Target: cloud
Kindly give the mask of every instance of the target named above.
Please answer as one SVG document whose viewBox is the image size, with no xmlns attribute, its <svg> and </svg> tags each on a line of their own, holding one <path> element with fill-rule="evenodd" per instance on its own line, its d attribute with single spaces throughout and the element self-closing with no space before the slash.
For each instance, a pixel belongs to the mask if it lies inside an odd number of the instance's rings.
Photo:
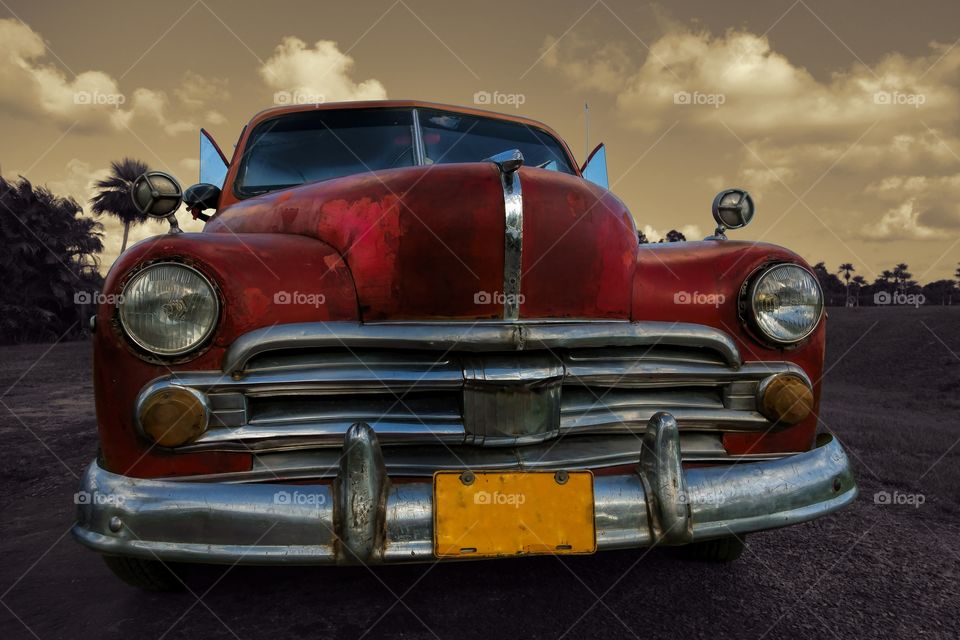
<svg viewBox="0 0 960 640">
<path fill-rule="evenodd" d="M 562 70 L 565 75 L 576 83 L 579 87 L 614 93 L 623 87 L 622 81 L 632 73 L 633 61 L 626 46 L 621 43 L 613 42 L 606 43 L 597 49 L 593 49 L 592 44 L 572 33 L 561 40 L 548 34 L 542 48 L 542 63 L 551 68 Z"/>
<path fill-rule="evenodd" d="M 934 177 L 917 175 L 891 176 L 868 186 L 864 192 L 889 205 L 878 224 L 865 226 L 862 231 L 864 237 L 875 240 L 892 240 L 904 238 L 924 240 L 954 237 L 960 229 L 960 174 Z"/>
<path fill-rule="evenodd" d="M 770 135 L 835 140 L 882 120 L 892 124 L 920 113 L 932 125 L 956 120 L 956 105 L 960 96 L 955 81 L 960 64 L 960 50 L 932 42 L 929 55 L 910 58 L 896 53 L 888 55 L 871 68 L 858 63 L 837 71 L 822 81 L 772 48 L 767 37 L 732 29 L 719 36 L 677 27 L 653 43 L 643 63 L 631 65 L 622 47 L 609 43 L 592 50 L 586 42 L 569 36 L 558 44 L 548 38 L 543 62 L 583 86 L 615 94 L 618 110 L 634 127 L 652 131 L 679 118 L 688 123 L 715 128 L 720 120 L 742 135 Z"/>
<path fill-rule="evenodd" d="M 704 235 L 699 226 L 695 225 L 684 225 L 676 228 L 689 241 L 696 241 L 704 239 Z M 643 225 L 642 231 L 650 243 L 656 243 L 663 239 L 665 240 L 668 231 L 661 232 L 650 225 Z"/>
<path fill-rule="evenodd" d="M 177 135 L 198 128 L 190 120 L 171 117 L 169 101 L 164 92 L 147 88 L 137 88 L 131 93 L 124 93 L 115 79 L 103 71 L 90 70 L 79 73 L 71 79 L 63 70 L 45 61 L 47 51 L 41 36 L 23 23 L 12 19 L 0 19 L 0 107 L 27 117 L 43 117 L 62 126 L 73 126 L 80 130 L 92 132 L 119 130 L 139 122 L 159 126 L 167 135 Z M 197 95 L 197 87 L 206 79 L 189 73 L 176 93 L 185 107 L 203 106 Z M 214 111 L 214 119 L 223 117 Z"/>
<path fill-rule="evenodd" d="M 87 208 L 89 199 L 93 193 L 93 183 L 97 180 L 103 179 L 109 174 L 109 170 L 105 168 L 95 170 L 88 162 L 75 158 L 69 160 L 62 178 L 48 182 L 47 186 L 55 195 L 74 198 L 82 207 Z"/>
<path fill-rule="evenodd" d="M 228 87 L 228 80 L 224 78 L 210 78 L 189 70 L 184 75 L 180 86 L 174 90 L 174 94 L 183 105 L 194 110 L 200 110 L 208 106 L 210 102 L 219 103 L 229 100 L 231 96 Z"/>
<path fill-rule="evenodd" d="M 885 54 L 869 67 L 858 60 L 818 77 L 773 47 L 767 37 L 734 28 L 717 35 L 673 22 L 642 58 L 629 55 L 622 44 L 607 42 L 598 46 L 572 33 L 560 40 L 546 39 L 543 63 L 579 87 L 608 95 L 623 123 L 650 136 L 679 121 L 681 134 L 695 137 L 700 154 L 718 158 L 728 176 L 787 213 L 792 210 L 805 217 L 810 210 L 820 210 L 815 226 L 828 223 L 849 239 L 872 241 L 934 241 L 955 236 L 960 226 L 960 177 L 954 175 L 960 156 L 960 48 L 933 42 L 922 55 Z M 721 183 L 717 176 L 708 181 L 713 187 Z"/>
<path fill-rule="evenodd" d="M 114 125 L 119 128 L 131 127 L 139 122 L 146 122 L 157 125 L 168 135 L 175 135 L 197 130 L 198 126 L 190 120 L 172 119 L 169 115 L 169 101 L 165 92 L 142 88 L 138 88 L 133 92 L 131 100 L 131 108 L 127 110 L 119 110 L 111 116 L 111 120 Z"/>
<path fill-rule="evenodd" d="M 286 94 L 286 100 L 293 102 L 325 102 L 384 99 L 387 91 L 377 79 L 369 79 L 358 83 L 348 75 L 354 63 L 353 58 L 341 52 L 334 41 L 320 40 L 312 47 L 296 37 L 288 36 L 276 47 L 273 54 L 259 69 L 261 77 L 272 90 Z M 282 95 L 275 100 L 282 102 Z"/>
</svg>

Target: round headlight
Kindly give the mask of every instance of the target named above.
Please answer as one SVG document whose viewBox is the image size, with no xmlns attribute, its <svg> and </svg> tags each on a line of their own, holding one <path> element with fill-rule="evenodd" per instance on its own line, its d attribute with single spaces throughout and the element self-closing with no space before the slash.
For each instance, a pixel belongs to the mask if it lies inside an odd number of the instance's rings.
<svg viewBox="0 0 960 640">
<path fill-rule="evenodd" d="M 780 264 L 767 269 L 756 278 L 750 287 L 748 297 L 752 315 L 758 329 L 773 342 L 780 344 L 791 344 L 801 341 L 813 332 L 820 320 L 823 309 L 823 298 L 819 283 L 809 271 L 793 264 Z"/>
<path fill-rule="evenodd" d="M 216 326 L 219 310 L 217 296 L 210 282 L 196 270 L 181 264 L 171 263 L 158 263 L 145 268 L 125 285 L 119 307 L 120 323 L 128 338 L 144 349 L 157 355 L 174 356 L 186 353 L 200 346 L 210 335 Z"/>
</svg>

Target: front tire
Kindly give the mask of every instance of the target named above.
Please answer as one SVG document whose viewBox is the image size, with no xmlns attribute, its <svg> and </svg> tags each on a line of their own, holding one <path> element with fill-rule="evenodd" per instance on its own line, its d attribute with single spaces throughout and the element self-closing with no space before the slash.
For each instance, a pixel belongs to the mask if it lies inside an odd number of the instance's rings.
<svg viewBox="0 0 960 640">
<path fill-rule="evenodd" d="M 722 563 L 728 563 L 736 561 L 742 555 L 744 548 L 744 536 L 738 537 L 730 536 L 690 544 L 677 549 L 685 559 L 701 562 Z"/>
<path fill-rule="evenodd" d="M 113 556 L 105 555 L 103 559 L 108 568 L 121 580 L 129 585 L 150 591 L 163 592 L 169 592 L 180 591 L 184 589 L 184 584 L 171 567 L 159 561 L 143 559 L 125 556 Z"/>
</svg>

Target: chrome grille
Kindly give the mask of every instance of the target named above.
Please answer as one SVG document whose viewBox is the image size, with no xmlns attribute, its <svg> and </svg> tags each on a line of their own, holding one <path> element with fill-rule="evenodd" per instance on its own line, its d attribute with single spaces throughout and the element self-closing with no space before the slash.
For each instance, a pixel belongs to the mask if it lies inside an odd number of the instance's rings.
<svg viewBox="0 0 960 640">
<path fill-rule="evenodd" d="M 225 372 L 180 373 L 153 383 L 192 387 L 208 395 L 213 413 L 210 429 L 198 440 L 177 450 L 252 450 L 258 453 L 340 448 L 349 425 L 362 421 L 372 425 L 384 446 L 501 447 L 509 459 L 518 460 L 517 450 L 559 437 L 585 445 L 590 437 L 607 443 L 642 434 L 648 420 L 658 410 L 672 413 L 689 441 L 698 437 L 688 456 L 716 455 L 722 432 L 764 431 L 772 426 L 756 409 L 754 397 L 760 381 L 769 376 L 789 371 L 806 378 L 802 370 L 787 362 L 742 363 L 728 336 L 712 329 L 687 324 L 678 335 L 673 324 L 604 322 L 553 324 L 521 328 L 519 340 L 516 325 L 473 328 L 453 325 L 398 325 L 390 328 L 402 335 L 390 342 L 384 325 L 374 326 L 372 338 L 354 325 L 332 330 L 345 337 L 330 343 L 331 324 L 308 331 L 299 329 L 299 340 L 271 340 L 267 349 L 262 342 L 241 338 L 225 359 Z"/>
</svg>

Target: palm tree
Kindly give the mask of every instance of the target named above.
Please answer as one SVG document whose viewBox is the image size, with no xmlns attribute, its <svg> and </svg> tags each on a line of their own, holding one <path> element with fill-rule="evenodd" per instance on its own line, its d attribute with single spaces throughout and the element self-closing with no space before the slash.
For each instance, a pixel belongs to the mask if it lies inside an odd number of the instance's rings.
<svg viewBox="0 0 960 640">
<path fill-rule="evenodd" d="M 121 253 L 125 250 L 128 241 L 130 226 L 136 224 L 141 224 L 148 218 L 134 207 L 131 196 L 131 189 L 133 181 L 143 173 L 149 171 L 149 167 L 142 161 L 129 158 L 125 158 L 119 162 L 115 161 L 111 163 L 111 174 L 106 178 L 94 183 L 99 192 L 91 199 L 91 210 L 95 215 L 100 216 L 106 214 L 114 216 L 124 224 L 124 230 Z"/>
<path fill-rule="evenodd" d="M 860 294 L 863 287 L 867 286 L 868 283 L 866 281 L 862 276 L 858 275 L 852 278 L 851 282 L 856 288 L 856 306 L 860 306 Z"/>
<path fill-rule="evenodd" d="M 908 270 L 908 265 L 905 263 L 898 263 L 894 269 L 892 274 L 894 279 L 897 284 L 897 288 L 902 292 L 905 288 L 908 280 L 913 276 Z"/>
<path fill-rule="evenodd" d="M 851 273 L 855 271 L 855 267 L 850 263 L 842 263 L 838 269 L 838 273 L 842 273 L 845 281 L 846 281 L 846 298 L 849 304 L 849 289 L 851 277 Z"/>
</svg>

